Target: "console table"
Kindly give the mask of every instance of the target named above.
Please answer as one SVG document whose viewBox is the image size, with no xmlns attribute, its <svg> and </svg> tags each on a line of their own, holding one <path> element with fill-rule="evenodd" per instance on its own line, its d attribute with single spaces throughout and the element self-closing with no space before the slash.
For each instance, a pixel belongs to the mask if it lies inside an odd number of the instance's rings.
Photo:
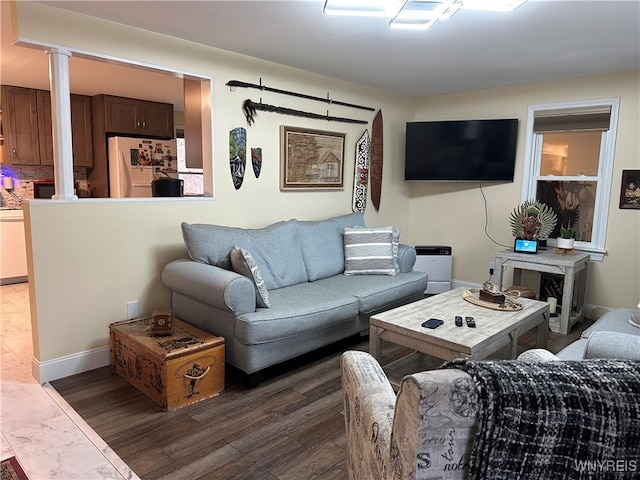
<svg viewBox="0 0 640 480">
<path fill-rule="evenodd" d="M 504 250 L 496 254 L 495 263 L 495 282 L 502 290 L 502 279 L 504 267 L 514 267 L 514 285 L 521 285 L 521 270 L 529 270 L 562 275 L 564 279 L 563 291 L 561 303 L 562 307 L 558 325 L 550 324 L 550 330 L 565 335 L 569 333 L 571 326 L 584 318 L 584 302 L 589 258 L 589 254 L 577 252 L 573 255 L 554 254 L 553 250 L 539 251 L 535 254 L 516 253 L 511 250 Z M 577 285 L 575 290 L 576 300 L 576 312 L 573 311 L 574 282 L 577 278 Z"/>
</svg>

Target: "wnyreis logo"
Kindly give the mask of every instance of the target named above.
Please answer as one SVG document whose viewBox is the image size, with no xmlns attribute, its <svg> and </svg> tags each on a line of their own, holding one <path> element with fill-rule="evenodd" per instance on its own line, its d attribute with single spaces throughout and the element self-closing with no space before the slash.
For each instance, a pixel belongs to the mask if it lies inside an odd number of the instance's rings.
<svg viewBox="0 0 640 480">
<path fill-rule="evenodd" d="M 574 469 L 583 472 L 635 472 L 639 471 L 639 464 L 638 460 L 574 460 Z"/>
</svg>

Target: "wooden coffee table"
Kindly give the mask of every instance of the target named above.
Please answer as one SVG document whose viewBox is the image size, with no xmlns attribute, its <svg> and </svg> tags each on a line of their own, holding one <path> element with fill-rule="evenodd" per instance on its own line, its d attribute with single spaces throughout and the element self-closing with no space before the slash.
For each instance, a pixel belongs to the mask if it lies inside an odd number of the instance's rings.
<svg viewBox="0 0 640 480">
<path fill-rule="evenodd" d="M 546 348 L 549 319 L 549 307 L 547 303 L 523 298 L 517 300 L 523 304 L 523 309 L 516 311 L 498 311 L 473 304 L 463 299 L 462 295 L 466 288 L 460 288 L 429 297 L 422 300 L 375 315 L 370 318 L 370 352 L 378 361 L 382 360 L 383 340 L 445 360 L 452 360 L 457 358 L 484 359 L 509 344 L 511 358 L 516 358 L 519 335 L 537 327 L 536 344 L 537 348 Z M 431 317 L 442 319 L 445 323 L 435 329 L 428 329 L 420 325 Z M 476 328 L 469 328 L 464 321 L 464 316 L 473 316 L 476 322 Z M 456 315 L 463 316 L 463 327 L 456 327 L 453 320 Z"/>
</svg>

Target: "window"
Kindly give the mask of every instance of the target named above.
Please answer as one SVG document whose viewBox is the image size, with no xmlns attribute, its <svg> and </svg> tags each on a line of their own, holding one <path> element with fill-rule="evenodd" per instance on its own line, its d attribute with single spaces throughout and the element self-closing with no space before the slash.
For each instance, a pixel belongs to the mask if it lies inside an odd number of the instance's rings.
<svg viewBox="0 0 640 480">
<path fill-rule="evenodd" d="M 604 254 L 614 155 L 619 99 L 603 99 L 592 101 L 576 102 L 530 106 L 528 112 L 524 170 L 523 178 L 522 201 L 534 198 L 553 208 L 558 217 L 558 222 L 548 241 L 554 246 L 561 226 L 571 225 L 575 230 L 576 248 L 592 252 L 592 259 L 601 261 Z"/>
</svg>

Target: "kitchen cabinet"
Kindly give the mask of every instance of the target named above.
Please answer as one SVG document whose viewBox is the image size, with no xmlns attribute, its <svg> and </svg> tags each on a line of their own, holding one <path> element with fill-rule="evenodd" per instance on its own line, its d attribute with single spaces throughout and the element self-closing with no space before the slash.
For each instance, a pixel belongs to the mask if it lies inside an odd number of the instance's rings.
<svg viewBox="0 0 640 480">
<path fill-rule="evenodd" d="M 53 139 L 51 105 L 51 97 L 49 91 L 9 86 L 2 86 L 3 126 L 5 141 L 10 146 L 4 149 L 6 163 L 17 165 L 53 165 Z M 71 106 L 71 118 L 73 161 L 74 166 L 93 167 L 93 154 L 91 120 L 91 97 L 80 95 L 72 94 L 70 98 Z"/>
<path fill-rule="evenodd" d="M 27 281 L 27 268 L 26 247 L 23 214 L 22 210 L 0 210 L 0 284 L 7 284 L 23 282 Z"/>
<path fill-rule="evenodd" d="M 93 167 L 94 163 L 93 158 L 92 123 L 91 97 L 82 95 L 72 94 L 70 99 L 71 105 L 71 118 L 73 161 L 74 167 Z"/>
<path fill-rule="evenodd" d="M 92 196 L 100 198 L 109 198 L 108 160 L 107 153 L 107 138 L 111 136 L 131 136 L 158 139 L 174 139 L 173 105 L 171 104 L 107 95 L 97 95 L 92 98 L 92 120 L 94 167 L 89 174 L 88 179 L 92 189 Z"/>
<path fill-rule="evenodd" d="M 74 167 L 93 167 L 93 154 L 91 120 L 91 97 L 82 95 L 70 94 L 73 163 Z M 49 91 L 37 90 L 38 126 L 38 131 L 41 165 L 53 165 L 53 144 L 51 98 Z"/>
<path fill-rule="evenodd" d="M 173 110 L 173 105 L 164 103 L 147 101 L 121 97 L 101 95 L 98 101 L 104 110 L 105 124 L 105 132 L 123 135 L 134 135 L 142 137 L 151 137 L 169 139 L 174 137 Z"/>
<path fill-rule="evenodd" d="M 38 126 L 38 135 L 40 158 L 40 165 L 54 165 L 52 120 L 51 105 L 51 99 L 49 91 L 40 90 L 36 90 Z"/>
<path fill-rule="evenodd" d="M 32 89 L 2 85 L 1 90 L 2 112 L 2 127 L 4 139 L 4 164 L 40 165 L 40 156 L 38 138 L 38 124 L 36 91 Z"/>
</svg>

